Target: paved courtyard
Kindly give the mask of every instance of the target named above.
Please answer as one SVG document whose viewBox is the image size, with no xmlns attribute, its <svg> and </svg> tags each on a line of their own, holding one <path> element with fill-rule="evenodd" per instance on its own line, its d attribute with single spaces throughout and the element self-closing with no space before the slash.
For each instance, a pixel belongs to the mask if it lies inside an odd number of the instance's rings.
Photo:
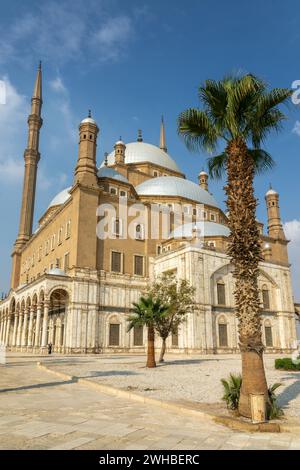
<svg viewBox="0 0 300 470">
<path fill-rule="evenodd" d="M 61 379 L 36 367 L 37 360 L 45 359 L 23 354 L 8 354 L 8 364 L 0 367 L 0 449 L 150 449 L 300 449 L 300 436 L 289 433 L 272 434 L 268 433 L 253 434 L 238 432 L 202 419 L 178 415 L 170 411 L 110 396 L 71 381 Z M 95 358 L 90 356 L 78 357 L 64 357 L 52 356 L 49 362 L 64 362 L 69 365 L 78 361 L 87 368 L 94 366 Z"/>
</svg>

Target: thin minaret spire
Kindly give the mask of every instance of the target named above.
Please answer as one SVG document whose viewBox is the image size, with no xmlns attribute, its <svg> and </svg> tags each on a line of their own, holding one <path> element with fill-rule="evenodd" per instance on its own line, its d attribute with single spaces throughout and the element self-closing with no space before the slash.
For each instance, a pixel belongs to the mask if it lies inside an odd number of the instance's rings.
<svg viewBox="0 0 300 470">
<path fill-rule="evenodd" d="M 160 143 L 159 148 L 166 152 L 167 152 L 166 139 L 165 132 L 164 119 L 162 115 L 161 119 L 160 136 Z"/>
<path fill-rule="evenodd" d="M 23 186 L 22 205 L 20 219 L 19 235 L 18 238 L 27 241 L 30 237 L 32 233 L 36 185 L 36 179 L 38 162 L 40 158 L 39 147 L 39 135 L 42 124 L 41 114 L 42 102 L 42 76 L 41 63 L 39 63 L 38 69 L 31 101 L 31 112 L 28 118 L 28 138 L 27 147 L 24 153 L 25 165 L 24 182 Z"/>
<path fill-rule="evenodd" d="M 35 199 L 37 171 L 38 163 L 40 158 L 39 147 L 39 139 L 40 129 L 42 125 L 41 113 L 42 105 L 42 71 L 40 62 L 38 67 L 31 103 L 31 111 L 28 120 L 28 134 L 27 147 L 24 153 L 25 166 L 23 183 L 22 202 L 20 217 L 19 230 L 18 236 L 14 245 L 13 258 L 12 287 L 18 286 L 19 277 L 20 273 L 19 259 L 22 248 L 30 238 L 32 234 Z"/>
</svg>

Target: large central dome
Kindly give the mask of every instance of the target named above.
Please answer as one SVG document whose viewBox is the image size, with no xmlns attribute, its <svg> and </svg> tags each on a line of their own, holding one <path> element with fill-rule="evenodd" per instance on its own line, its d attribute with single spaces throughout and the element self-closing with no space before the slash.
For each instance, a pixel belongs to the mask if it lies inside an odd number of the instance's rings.
<svg viewBox="0 0 300 470">
<path fill-rule="evenodd" d="M 180 170 L 175 162 L 170 155 L 156 146 L 148 143 L 142 142 L 133 142 L 126 144 L 125 155 L 125 164 L 146 162 L 150 162 L 170 170 L 172 170 L 180 173 Z M 115 155 L 114 151 L 108 155 L 107 160 L 109 166 L 115 164 Z M 104 167 L 104 162 L 102 162 L 101 167 Z"/>
<path fill-rule="evenodd" d="M 203 189 L 198 185 L 191 181 L 186 179 L 173 176 L 167 176 L 163 177 L 158 177 L 149 179 L 140 184 L 135 188 L 139 196 L 174 196 L 189 199 L 198 203 L 209 205 L 215 207 L 219 207 L 213 196 L 207 191 Z"/>
</svg>

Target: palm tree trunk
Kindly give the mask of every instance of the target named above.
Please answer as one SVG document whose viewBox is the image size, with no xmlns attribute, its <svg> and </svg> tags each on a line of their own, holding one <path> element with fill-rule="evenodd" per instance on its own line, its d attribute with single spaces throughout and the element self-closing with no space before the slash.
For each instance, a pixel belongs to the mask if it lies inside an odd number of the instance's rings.
<svg viewBox="0 0 300 470">
<path fill-rule="evenodd" d="M 160 363 L 164 362 L 164 357 L 166 350 L 166 338 L 162 338 L 162 344 L 160 353 L 159 362 Z"/>
<path fill-rule="evenodd" d="M 247 417 L 251 417 L 251 411 L 250 394 L 264 394 L 267 402 L 268 394 L 263 361 L 263 352 L 264 348 L 262 342 L 260 311 L 260 305 L 258 289 L 259 261 L 261 260 L 261 253 L 259 233 L 256 221 L 256 210 L 257 202 L 255 198 L 253 185 L 254 175 L 254 161 L 248 153 L 246 144 L 242 138 L 236 138 L 229 143 L 226 150 L 228 157 L 227 166 L 228 182 L 225 188 L 227 196 L 227 205 L 229 212 L 229 220 L 228 224 L 231 231 L 229 239 L 228 253 L 233 264 L 234 270 L 233 275 L 236 281 L 235 290 L 235 310 L 239 323 L 239 342 L 242 358 L 242 383 L 239 407 L 240 414 Z"/>
<path fill-rule="evenodd" d="M 148 326 L 148 336 L 147 355 L 147 362 L 146 367 L 151 368 L 152 368 L 156 367 L 155 356 L 155 348 L 154 344 L 155 338 L 155 333 L 154 328 L 151 324 L 151 326 Z"/>
</svg>

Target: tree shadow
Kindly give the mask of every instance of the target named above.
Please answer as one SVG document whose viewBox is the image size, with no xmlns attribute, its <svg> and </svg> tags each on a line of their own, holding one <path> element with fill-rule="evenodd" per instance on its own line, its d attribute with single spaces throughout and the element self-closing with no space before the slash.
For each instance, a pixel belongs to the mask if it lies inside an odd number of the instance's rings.
<svg viewBox="0 0 300 470">
<path fill-rule="evenodd" d="M 20 387 L 1 389 L 0 388 L 0 393 L 15 392 L 34 389 L 39 389 L 43 388 L 52 387 L 63 385 L 68 385 L 77 382 L 77 378 L 72 378 L 72 379 L 65 381 L 50 382 L 37 384 L 20 386 Z"/>
<path fill-rule="evenodd" d="M 296 381 L 289 385 L 280 393 L 279 393 L 277 397 L 279 405 L 283 407 L 284 408 L 286 408 L 289 403 L 294 399 L 300 396 L 300 373 L 290 373 L 290 374 L 286 376 L 281 378 L 281 381 L 283 381 L 295 378 L 297 380 Z"/>
<path fill-rule="evenodd" d="M 77 378 L 90 378 L 95 377 L 93 378 L 100 377 L 104 377 L 123 376 L 127 376 L 140 375 L 140 374 L 133 371 L 120 371 L 111 370 L 107 371 L 95 371 L 87 372 L 87 375 L 77 376 Z"/>
<path fill-rule="evenodd" d="M 176 365 L 183 365 L 200 364 L 206 362 L 217 361 L 218 363 L 221 359 L 215 358 L 217 359 L 209 358 L 204 358 L 202 359 L 188 359 L 176 360 L 178 359 L 170 360 L 165 360 L 165 361 L 161 363 L 157 362 L 158 367 L 159 366 Z"/>
</svg>

